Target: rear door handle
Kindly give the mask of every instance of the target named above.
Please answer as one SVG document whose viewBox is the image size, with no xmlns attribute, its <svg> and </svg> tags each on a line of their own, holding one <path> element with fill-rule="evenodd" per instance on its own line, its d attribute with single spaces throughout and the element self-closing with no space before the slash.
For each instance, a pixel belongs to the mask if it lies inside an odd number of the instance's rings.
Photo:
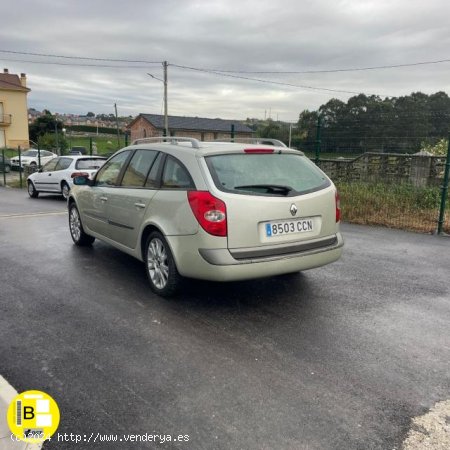
<svg viewBox="0 0 450 450">
<path fill-rule="evenodd" d="M 146 206 L 146 205 L 142 203 L 136 202 L 134 205 L 139 208 L 145 208 Z"/>
<path fill-rule="evenodd" d="M 108 200 L 107 197 L 100 197 L 100 199 L 103 203 L 104 202 Z"/>
</svg>

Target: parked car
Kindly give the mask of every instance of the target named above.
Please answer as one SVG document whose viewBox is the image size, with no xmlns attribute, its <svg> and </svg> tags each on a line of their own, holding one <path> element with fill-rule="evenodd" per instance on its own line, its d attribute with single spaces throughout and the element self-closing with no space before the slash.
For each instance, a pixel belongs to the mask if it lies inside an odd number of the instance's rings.
<svg viewBox="0 0 450 450">
<path fill-rule="evenodd" d="M 82 155 L 86 155 L 87 153 L 86 147 L 82 146 L 74 146 L 70 148 L 69 154 L 73 154 L 75 155 L 77 154 Z"/>
<path fill-rule="evenodd" d="M 151 290 L 165 297 L 175 293 L 184 277 L 218 281 L 232 281 L 291 273 L 321 266 L 337 260 L 341 255 L 343 239 L 339 230 L 340 210 L 338 193 L 331 180 L 301 152 L 280 146 L 234 143 L 200 142 L 193 138 L 145 138 L 119 151 L 107 161 L 91 180 L 84 176 L 76 177 L 68 202 L 70 232 L 75 245 L 91 245 L 96 237 L 145 262 Z"/>
<path fill-rule="evenodd" d="M 106 158 L 101 157 L 79 156 L 63 156 L 54 158 L 47 162 L 41 170 L 30 175 L 27 179 L 27 186 L 30 197 L 34 198 L 38 197 L 39 193 L 57 193 L 62 195 L 66 200 L 73 185 L 73 177 L 78 176 L 85 176 L 88 178 L 92 177 L 96 172 L 105 162 Z"/>
<path fill-rule="evenodd" d="M 11 164 L 13 169 L 17 169 L 22 168 L 25 166 L 39 166 L 39 157 L 37 149 L 30 149 L 25 151 L 21 155 L 21 167 L 19 161 L 19 157 L 17 156 L 11 158 Z M 58 156 L 58 155 L 50 151 L 41 149 L 40 152 L 40 162 L 42 166 L 52 159 Z"/>
<path fill-rule="evenodd" d="M 11 170 L 11 162 L 7 157 L 3 158 L 3 156 L 4 155 L 0 154 L 0 172 L 4 172 L 9 173 Z"/>
</svg>

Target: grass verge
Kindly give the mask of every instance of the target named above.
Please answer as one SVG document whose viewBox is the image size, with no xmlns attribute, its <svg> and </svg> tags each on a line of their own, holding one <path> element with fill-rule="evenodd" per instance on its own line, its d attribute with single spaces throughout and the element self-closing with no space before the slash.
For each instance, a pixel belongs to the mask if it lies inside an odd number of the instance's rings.
<svg viewBox="0 0 450 450">
<path fill-rule="evenodd" d="M 337 186 L 340 194 L 343 220 L 352 223 L 383 226 L 420 232 L 432 233 L 436 231 L 438 218 L 441 192 L 439 187 L 433 187 L 419 188 L 405 184 L 366 183 L 356 182 L 337 182 Z M 450 214 L 447 213 L 444 222 L 444 231 L 450 234 Z M 450 199 L 447 203 L 447 211 L 450 206 Z"/>
</svg>

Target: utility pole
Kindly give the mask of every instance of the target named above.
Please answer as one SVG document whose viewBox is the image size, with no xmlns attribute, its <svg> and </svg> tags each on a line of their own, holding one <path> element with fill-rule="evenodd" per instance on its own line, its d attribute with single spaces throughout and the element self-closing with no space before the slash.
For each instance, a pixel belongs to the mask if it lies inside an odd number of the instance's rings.
<svg viewBox="0 0 450 450">
<path fill-rule="evenodd" d="M 168 95 L 167 91 L 168 83 L 168 65 L 167 61 L 163 61 L 163 79 L 156 77 L 150 73 L 147 73 L 150 77 L 157 80 L 161 82 L 163 82 L 164 88 L 164 132 L 163 130 L 164 136 L 169 136 L 168 112 Z"/>
<path fill-rule="evenodd" d="M 167 73 L 168 65 L 167 61 L 163 61 L 164 77 L 164 114 L 164 118 L 165 136 L 168 137 L 169 135 L 168 114 L 168 98 L 167 87 L 168 83 L 167 79 L 168 75 Z"/>
</svg>

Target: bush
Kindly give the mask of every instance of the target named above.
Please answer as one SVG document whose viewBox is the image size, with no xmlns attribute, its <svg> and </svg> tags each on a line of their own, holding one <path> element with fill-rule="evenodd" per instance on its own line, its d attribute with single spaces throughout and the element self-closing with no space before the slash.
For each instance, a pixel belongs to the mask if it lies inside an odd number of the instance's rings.
<svg viewBox="0 0 450 450">
<path fill-rule="evenodd" d="M 421 151 L 426 151 L 433 154 L 434 155 L 447 155 L 448 147 L 448 140 L 446 139 L 442 139 L 437 142 L 438 143 L 432 144 L 423 143 L 422 146 Z"/>
<path fill-rule="evenodd" d="M 38 137 L 37 141 L 39 148 L 44 149 L 55 151 L 59 148 L 62 155 L 68 147 L 68 143 L 63 134 L 58 134 L 58 140 L 56 140 L 56 134 L 47 133 Z"/>
</svg>

